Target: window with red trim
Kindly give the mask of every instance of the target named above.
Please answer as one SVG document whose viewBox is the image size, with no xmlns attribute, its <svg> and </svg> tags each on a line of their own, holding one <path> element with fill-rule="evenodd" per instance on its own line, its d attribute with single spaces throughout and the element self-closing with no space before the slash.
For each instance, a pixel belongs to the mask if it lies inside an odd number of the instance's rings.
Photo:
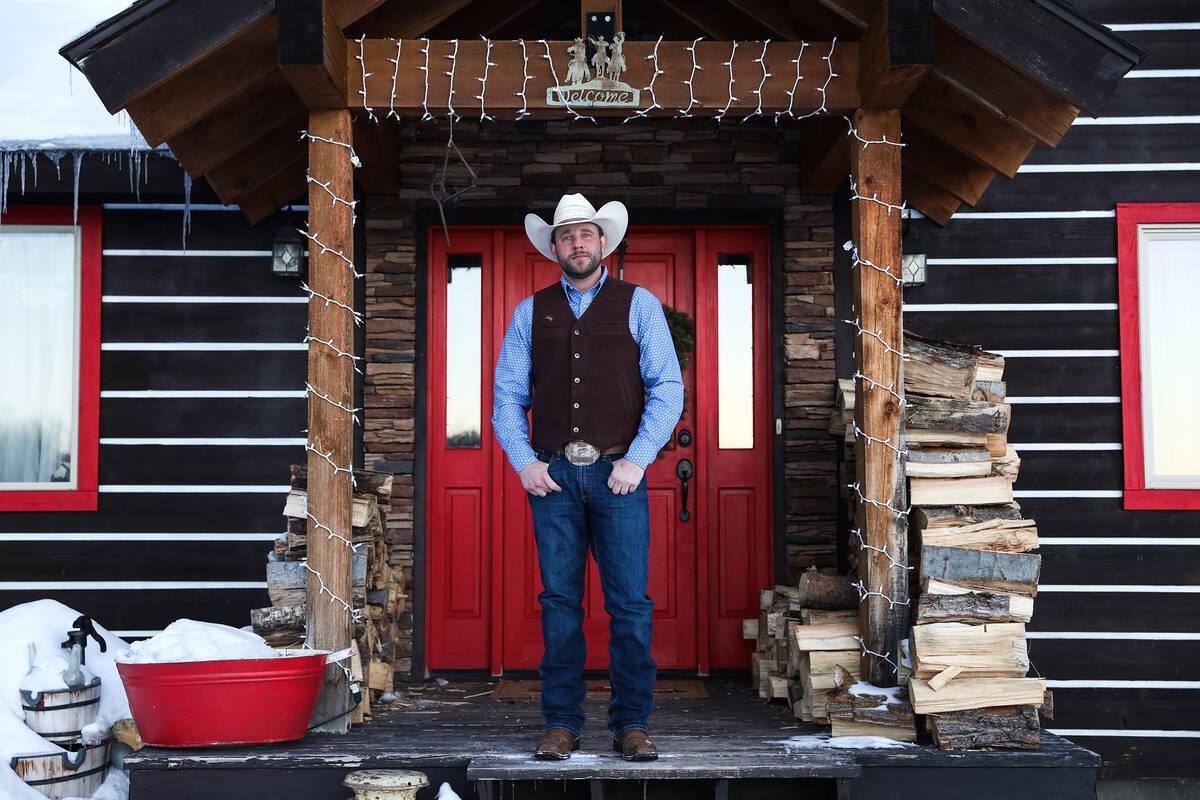
<svg viewBox="0 0 1200 800">
<path fill-rule="evenodd" d="M 1195 411 L 1200 397 L 1200 371 L 1196 367 L 1196 322 L 1200 313 L 1200 203 L 1121 204 L 1117 206 L 1124 469 L 1124 504 L 1126 509 L 1200 509 L 1200 422 Z"/>
<path fill-rule="evenodd" d="M 0 511 L 97 510 L 97 478 L 101 286 L 101 209 L 79 207 L 77 217 L 70 206 L 16 206 L 6 209 L 0 222 L 0 375 Z"/>
</svg>

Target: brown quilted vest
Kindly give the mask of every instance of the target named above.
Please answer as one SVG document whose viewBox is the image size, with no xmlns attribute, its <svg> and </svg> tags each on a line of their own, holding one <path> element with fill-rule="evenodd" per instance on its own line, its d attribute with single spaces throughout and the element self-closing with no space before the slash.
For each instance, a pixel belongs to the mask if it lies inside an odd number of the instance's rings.
<svg viewBox="0 0 1200 800">
<path fill-rule="evenodd" d="M 630 332 L 629 317 L 635 285 L 608 276 L 581 318 L 575 318 L 560 282 L 535 293 L 531 334 L 532 439 L 534 448 L 555 451 L 572 439 L 584 439 L 603 451 L 627 447 L 637 434 L 644 407 L 645 393 L 640 371 L 640 348 Z"/>
</svg>

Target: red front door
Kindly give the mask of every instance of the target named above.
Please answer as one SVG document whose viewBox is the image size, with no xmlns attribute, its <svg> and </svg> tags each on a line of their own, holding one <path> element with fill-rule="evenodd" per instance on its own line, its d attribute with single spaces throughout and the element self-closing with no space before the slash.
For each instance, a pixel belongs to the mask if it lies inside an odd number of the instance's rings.
<svg viewBox="0 0 1200 800">
<path fill-rule="evenodd" d="M 757 590 L 771 581 L 771 442 L 769 280 L 765 229 L 631 228 L 623 264 L 623 278 L 648 289 L 663 303 L 689 315 L 696 325 L 696 347 L 684 376 L 687 401 L 676 435 L 647 471 L 651 513 L 650 594 L 655 602 L 653 655 L 660 669 L 700 670 L 744 667 L 750 647 L 741 638 L 741 618 L 757 615 Z M 537 597 L 541 589 L 528 504 L 523 490 L 492 435 L 490 423 L 492 373 L 506 327 L 517 304 L 538 289 L 557 281 L 561 271 L 532 248 L 521 229 L 452 229 L 452 248 L 446 247 L 440 230 L 431 231 L 428 411 L 428 604 L 427 651 L 429 668 L 533 669 L 543 654 Z M 589 669 L 607 667 L 607 621 L 595 563 L 590 563 L 585 601 Z M 684 459 L 693 467 L 686 491 L 677 471 Z M 615 274 L 619 260 L 615 254 L 606 261 Z"/>
</svg>

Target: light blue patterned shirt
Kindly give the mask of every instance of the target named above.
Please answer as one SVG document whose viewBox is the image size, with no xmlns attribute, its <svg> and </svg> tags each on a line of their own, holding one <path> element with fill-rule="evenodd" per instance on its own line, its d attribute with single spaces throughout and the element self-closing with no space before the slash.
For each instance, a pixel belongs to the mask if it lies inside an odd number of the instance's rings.
<svg viewBox="0 0 1200 800">
<path fill-rule="evenodd" d="M 638 286 L 633 293 L 629 316 L 630 332 L 640 349 L 640 372 L 648 396 L 637 434 L 625 457 L 644 469 L 655 460 L 658 452 L 671 436 L 682 412 L 684 392 L 680 370 L 669 329 L 660 302 L 647 290 Z M 528 412 L 532 401 L 530 381 L 531 367 L 531 339 L 533 299 L 531 295 L 517 306 L 504 338 L 495 373 L 493 429 L 513 468 L 518 472 L 537 458 L 530 444 Z M 588 292 L 580 292 L 563 276 L 559 280 L 576 319 L 583 315 L 607 278 L 607 269 L 602 267 L 601 279 Z"/>
</svg>

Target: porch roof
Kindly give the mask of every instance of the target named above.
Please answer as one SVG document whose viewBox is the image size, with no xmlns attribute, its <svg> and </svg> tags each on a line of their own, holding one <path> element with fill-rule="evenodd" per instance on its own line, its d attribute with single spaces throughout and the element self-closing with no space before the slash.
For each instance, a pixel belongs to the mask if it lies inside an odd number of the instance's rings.
<svg viewBox="0 0 1200 800">
<path fill-rule="evenodd" d="M 658 96 L 643 89 L 641 105 L 652 116 L 672 116 L 692 98 L 699 116 L 757 116 L 805 126 L 804 191 L 831 193 L 848 173 L 850 142 L 842 115 L 859 108 L 901 108 L 904 122 L 903 184 L 906 203 L 944 224 L 961 204 L 975 205 L 994 176 L 1012 177 L 1038 141 L 1054 147 L 1081 110 L 1095 115 L 1142 52 L 1057 0 L 795 0 L 785 7 L 763 0 L 631 0 L 623 11 L 630 84 L 642 87 L 662 62 Z M 417 4 L 392 0 L 211 0 L 199 6 L 179 0 L 142 0 L 76 39 L 59 51 L 82 71 L 110 112 L 127 111 L 151 147 L 166 142 L 193 178 L 205 177 L 225 204 L 236 203 L 255 222 L 303 194 L 307 151 L 297 135 L 312 108 L 393 108 L 407 121 L 427 113 L 444 117 L 456 92 L 462 108 L 472 104 L 490 55 L 482 36 L 497 40 L 492 62 L 515 59 L 517 42 L 504 39 L 523 35 L 527 81 L 520 80 L 520 61 L 492 69 L 489 100 L 498 116 L 562 117 L 573 112 L 545 103 L 545 88 L 553 84 L 545 55 L 561 54 L 582 23 L 573 4 L 536 0 L 497 5 L 486 0 L 443 0 Z M 356 176 L 366 191 L 388 191 L 396 185 L 395 160 L 366 158 Z M 395 150 L 397 125 L 356 123 L 355 145 L 365 152 Z M 679 80 L 701 51 L 708 71 L 691 72 L 696 84 Z M 459 89 L 443 74 L 461 50 Z M 583 110 L 625 118 L 634 108 Z M 440 65 L 421 69 L 423 51 Z M 543 52 L 531 33 L 551 37 Z M 714 39 L 689 52 L 698 36 Z M 676 40 L 653 44 L 658 33 Z"/>
</svg>

